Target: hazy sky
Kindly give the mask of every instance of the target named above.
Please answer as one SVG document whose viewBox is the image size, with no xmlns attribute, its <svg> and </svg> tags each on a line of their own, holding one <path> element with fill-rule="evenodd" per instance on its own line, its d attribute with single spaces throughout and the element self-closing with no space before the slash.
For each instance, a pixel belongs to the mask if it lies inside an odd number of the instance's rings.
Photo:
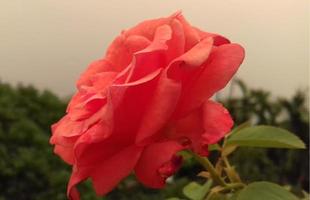
<svg viewBox="0 0 310 200">
<path fill-rule="evenodd" d="M 309 0 L 215 0 L 92 0 L 63 0 L 0 0 L 0 79 L 13 83 L 30 83 L 40 88 L 48 88 L 63 96 L 73 93 L 75 80 L 90 62 L 101 57 L 104 53 L 107 46 L 122 29 L 128 28 L 145 19 L 167 16 L 176 11 L 181 9 L 191 23 L 207 31 L 221 33 L 235 42 L 242 44 L 246 50 L 246 59 L 237 75 L 253 87 L 262 87 L 273 91 L 275 95 L 290 96 L 297 88 L 309 86 L 309 17 L 310 7 Z"/>
</svg>

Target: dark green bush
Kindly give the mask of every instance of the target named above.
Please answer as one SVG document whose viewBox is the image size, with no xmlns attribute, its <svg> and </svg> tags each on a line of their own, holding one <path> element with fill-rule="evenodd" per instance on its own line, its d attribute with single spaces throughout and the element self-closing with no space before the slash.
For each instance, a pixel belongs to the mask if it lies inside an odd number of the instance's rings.
<svg viewBox="0 0 310 200">
<path fill-rule="evenodd" d="M 57 157 L 53 156 L 52 149 L 48 142 L 50 134 L 49 128 L 51 123 L 56 121 L 63 114 L 65 107 L 65 103 L 51 93 L 46 91 L 40 94 L 35 88 L 19 86 L 15 89 L 6 84 L 0 84 L 0 199 L 9 200 L 13 199 L 26 200 L 33 200 L 50 199 L 61 200 L 65 199 L 66 182 L 69 176 L 69 171 L 67 166 L 62 163 Z"/>
</svg>

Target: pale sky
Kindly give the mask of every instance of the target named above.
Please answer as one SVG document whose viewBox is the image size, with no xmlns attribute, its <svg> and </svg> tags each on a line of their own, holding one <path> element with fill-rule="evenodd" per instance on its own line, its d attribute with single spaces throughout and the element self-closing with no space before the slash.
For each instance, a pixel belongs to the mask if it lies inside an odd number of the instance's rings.
<svg viewBox="0 0 310 200">
<path fill-rule="evenodd" d="M 309 86 L 309 27 L 310 21 L 309 17 L 310 7 L 309 0 L 215 0 L 95 0 L 64 0 L 0 0 L 0 79 L 14 84 L 18 83 L 33 84 L 41 89 L 46 88 L 51 90 L 62 96 L 71 95 L 75 91 L 74 82 L 91 61 L 101 58 L 110 42 L 124 29 L 128 28 L 145 19 L 167 16 L 178 10 L 182 10 L 185 17 L 194 25 L 206 31 L 219 33 L 228 37 L 231 41 L 242 44 L 246 50 L 246 58 L 237 75 L 253 87 L 271 90 L 275 96 L 291 96 L 296 89 Z"/>
</svg>

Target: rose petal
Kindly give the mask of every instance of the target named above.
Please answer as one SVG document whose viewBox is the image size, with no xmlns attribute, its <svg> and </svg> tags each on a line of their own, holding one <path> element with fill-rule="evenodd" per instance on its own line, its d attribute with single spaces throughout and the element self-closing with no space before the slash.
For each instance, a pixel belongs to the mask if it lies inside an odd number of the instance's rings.
<svg viewBox="0 0 310 200">
<path fill-rule="evenodd" d="M 185 49 L 185 38 L 183 26 L 177 19 L 172 19 L 170 25 L 170 26 L 172 30 L 172 35 L 170 40 L 168 42 L 167 40 L 168 49 L 166 54 L 167 60 L 167 62 L 171 62 L 174 59 L 180 56 L 184 53 Z"/>
<path fill-rule="evenodd" d="M 213 40 L 212 38 L 208 38 L 203 40 L 186 53 L 172 61 L 168 67 L 167 72 L 169 78 L 174 79 L 182 83 L 183 96 L 186 93 L 184 91 L 188 90 L 191 88 L 191 84 L 195 81 L 203 69 L 201 66 L 208 58 L 211 51 L 213 47 Z M 178 109 L 176 109 L 176 116 L 178 112 Z M 181 104 L 182 102 L 183 97 L 181 99 Z"/>
<path fill-rule="evenodd" d="M 179 57 L 173 60 L 169 65 L 167 71 L 168 77 L 182 82 L 183 85 L 187 84 L 185 83 L 188 78 L 194 79 L 197 77 L 194 77 L 193 73 L 196 73 L 202 70 L 200 66 L 207 60 L 211 51 L 213 46 L 213 42 L 212 38 L 208 38 L 203 40 L 192 48 L 192 49 L 188 51 Z"/>
<path fill-rule="evenodd" d="M 174 141 L 167 141 L 155 143 L 146 147 L 141 155 L 141 157 L 138 162 L 135 168 L 135 172 L 138 179 L 145 185 L 154 188 L 160 188 L 165 185 L 165 181 L 167 177 L 172 175 L 180 166 L 181 162 L 180 158 L 175 156 L 177 152 L 182 150 L 184 148 L 180 144 Z"/>
<path fill-rule="evenodd" d="M 200 41 L 206 38 L 211 37 L 214 39 L 214 45 L 217 46 L 224 44 L 230 43 L 230 41 L 226 38 L 220 35 L 203 31 L 195 27 L 190 25 L 188 21 L 187 21 L 181 14 L 177 16 L 177 19 L 183 24 L 185 32 L 186 38 L 186 50 L 190 49 Z"/>
<path fill-rule="evenodd" d="M 219 103 L 209 100 L 210 101 L 206 101 L 203 105 L 203 123 L 204 131 L 203 138 L 207 144 L 214 144 L 216 143 L 226 135 L 231 129 L 233 125 L 233 121 L 228 111 Z"/>
<path fill-rule="evenodd" d="M 109 119 L 110 114 L 107 114 L 111 111 L 105 107 L 107 106 L 103 106 L 103 107 L 91 116 L 89 118 L 82 120 L 79 121 L 73 120 L 69 117 L 69 115 L 64 116 L 61 120 L 56 123 L 52 125 L 52 135 L 50 139 L 50 143 L 53 144 L 58 144 L 64 146 L 72 146 L 76 143 L 80 136 L 84 133 L 94 124 L 100 120 Z"/>
<path fill-rule="evenodd" d="M 182 66 L 186 67 L 190 67 L 192 68 L 201 66 L 207 59 L 212 49 L 213 43 L 213 39 L 210 37 L 209 37 L 196 44 L 194 47 L 178 58 L 174 61 L 181 61 L 185 62 L 185 65 Z"/>
<path fill-rule="evenodd" d="M 134 53 L 139 51 L 145 48 L 151 44 L 151 41 L 145 37 L 140 35 L 129 35 L 124 42 L 126 43 L 124 44 L 127 48 L 129 52 Z"/>
<path fill-rule="evenodd" d="M 131 173 L 139 158 L 141 153 L 142 149 L 141 147 L 134 146 L 130 146 L 117 154 L 106 160 L 99 165 L 98 164 L 91 173 L 91 175 L 93 182 L 97 195 L 104 195 L 112 190 L 120 181 Z"/>
<path fill-rule="evenodd" d="M 99 157 L 91 162 L 87 162 L 86 165 L 79 165 L 79 167 L 74 167 L 68 186 L 67 191 L 68 197 L 72 200 L 79 200 L 79 195 L 75 185 L 79 184 L 82 181 L 90 177 L 92 178 L 93 184 L 98 195 L 103 195 L 109 192 L 124 178 L 130 174 L 134 167 L 141 153 L 142 149 L 141 147 L 134 146 L 130 146 L 124 148 L 118 147 L 116 153 L 105 154 L 109 156 L 103 158 Z"/>
<path fill-rule="evenodd" d="M 132 82 L 140 79 L 149 74 L 150 74 L 155 71 L 166 66 L 166 52 L 165 52 L 168 48 L 166 42 L 171 39 L 171 34 L 172 34 L 170 26 L 166 25 L 164 25 L 157 28 L 155 34 L 154 39 L 151 44 L 144 49 L 135 53 L 133 62 L 131 63 L 131 67 L 130 71 L 126 80 L 126 82 Z"/>
<path fill-rule="evenodd" d="M 172 35 L 172 31 L 170 26 L 168 25 L 164 25 L 157 27 L 154 36 L 154 38 L 150 45 L 148 46 L 144 49 L 136 53 L 138 54 L 151 52 L 161 50 L 165 50 L 169 47 L 166 44 L 167 41 L 171 39 Z"/>
<path fill-rule="evenodd" d="M 88 170 L 84 169 L 85 170 L 80 170 L 78 171 L 73 165 L 72 172 L 67 188 L 67 195 L 70 200 L 80 200 L 80 195 L 76 187 L 77 184 L 84 180 L 88 177 L 87 172 L 88 174 L 89 168 Z"/>
<path fill-rule="evenodd" d="M 72 144 L 76 141 L 77 137 L 77 136 L 81 135 L 83 131 L 84 123 L 81 121 L 72 121 L 66 114 L 61 120 L 56 123 L 52 125 L 52 135 L 50 139 L 50 143 L 53 144 L 59 144 L 65 146 L 72 146 Z"/>
<path fill-rule="evenodd" d="M 94 75 L 98 73 L 111 70 L 113 68 L 111 64 L 107 60 L 103 59 L 102 59 L 100 60 L 99 60 L 92 62 L 86 70 L 81 74 L 79 79 L 78 80 L 76 84 L 79 89 L 83 86 L 86 85 L 88 86 L 91 85 L 91 80 Z"/>
<path fill-rule="evenodd" d="M 103 72 L 101 73 L 97 73 L 93 76 L 91 80 L 92 82 L 94 92 L 100 92 L 100 93 L 104 92 L 107 87 L 112 83 L 115 78 L 116 78 L 117 74 L 116 72 Z"/>
<path fill-rule="evenodd" d="M 233 125 L 233 121 L 230 116 L 229 112 L 219 103 L 208 100 L 198 109 L 195 110 L 185 117 L 181 118 L 172 125 L 172 131 L 168 132 L 168 137 L 172 139 L 177 139 L 186 146 L 191 146 L 192 150 L 201 155 L 206 156 L 208 155 L 208 145 L 216 143 L 226 135 L 231 129 Z"/>
<path fill-rule="evenodd" d="M 84 101 L 74 108 L 70 108 L 70 110 L 67 115 L 73 121 L 78 121 L 85 120 L 95 114 L 101 108 L 106 104 L 106 98 L 103 96 L 97 93 L 95 93 L 88 95 L 88 96 L 85 101 Z"/>
<path fill-rule="evenodd" d="M 74 160 L 73 147 L 68 147 L 59 145 L 55 145 L 54 152 L 54 153 L 58 155 L 67 163 L 71 165 L 75 164 L 74 163 Z"/>
<path fill-rule="evenodd" d="M 109 92 L 109 96 L 113 109 L 114 116 L 113 117 L 113 122 L 116 126 L 114 131 L 128 135 L 133 135 L 135 136 L 140 124 L 143 115 L 149 104 L 149 103 L 153 96 L 162 70 L 158 69 L 152 73 L 136 81 L 124 84 L 115 84 L 110 87 Z"/>
<path fill-rule="evenodd" d="M 158 85 L 155 90 L 153 98 L 152 98 L 140 124 L 140 127 L 137 134 L 136 141 L 137 144 L 147 142 L 143 140 L 151 137 L 159 131 L 165 124 L 171 116 L 177 104 L 181 91 L 181 84 L 173 80 L 168 78 L 165 72 L 164 72 L 159 80 Z"/>
<path fill-rule="evenodd" d="M 186 40 L 185 43 L 185 51 L 187 51 L 197 44 L 200 40 L 200 38 L 198 32 L 194 29 L 192 27 L 187 21 L 181 13 L 176 16 L 176 17 L 181 23 L 183 26 L 184 31 Z"/>
<path fill-rule="evenodd" d="M 201 39 L 208 38 L 208 37 L 212 37 L 214 40 L 214 44 L 215 46 L 219 46 L 221 45 L 230 43 L 230 41 L 226 38 L 225 37 L 218 34 L 206 32 L 199 29 L 200 28 L 193 27 L 193 29 L 195 29 L 198 33 Z"/>
<path fill-rule="evenodd" d="M 244 57 L 244 49 L 240 45 L 234 44 L 226 44 L 218 47 L 213 50 L 210 55 L 207 62 L 204 67 L 204 69 L 199 75 L 199 77 L 196 77 L 183 92 L 179 106 L 178 110 L 179 116 L 185 115 L 196 108 L 202 105 L 205 100 L 209 98 L 216 92 L 223 88 L 227 84 L 238 69 L 242 62 Z"/>
<path fill-rule="evenodd" d="M 146 38 L 142 36 L 134 34 L 130 36 L 125 36 L 125 33 L 122 33 L 121 35 L 116 38 L 108 48 L 108 49 L 105 55 L 105 59 L 110 62 L 113 66 L 113 71 L 121 72 L 119 71 L 121 71 L 128 66 L 128 64 L 132 61 L 133 53 L 140 50 L 144 48 L 149 44 L 149 40 Z"/>
<path fill-rule="evenodd" d="M 200 108 L 191 112 L 191 113 L 184 117 L 178 120 L 170 125 L 171 127 L 169 132 L 167 132 L 167 137 L 178 141 L 186 148 L 190 148 L 195 152 L 201 155 L 206 156 L 208 155 L 208 150 L 202 141 L 202 135 L 205 131 L 203 125 L 203 116 L 202 109 Z"/>
</svg>

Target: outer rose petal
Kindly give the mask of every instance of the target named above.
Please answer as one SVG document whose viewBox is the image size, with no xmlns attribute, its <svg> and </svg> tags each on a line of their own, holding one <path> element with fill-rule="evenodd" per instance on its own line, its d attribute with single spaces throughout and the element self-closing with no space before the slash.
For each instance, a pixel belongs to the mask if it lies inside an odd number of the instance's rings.
<svg viewBox="0 0 310 200">
<path fill-rule="evenodd" d="M 205 100 L 209 98 L 216 92 L 225 87 L 237 70 L 241 64 L 244 58 L 244 49 L 240 45 L 236 44 L 226 44 L 218 47 L 213 50 L 210 55 L 207 62 L 204 67 L 204 69 L 197 78 L 193 81 L 187 89 L 183 91 L 182 98 L 178 108 L 177 108 L 179 115 L 183 116 L 202 105 Z"/>
<path fill-rule="evenodd" d="M 50 143 L 53 144 L 60 144 L 64 146 L 72 146 L 72 145 L 76 140 L 78 136 L 82 134 L 84 123 L 81 121 L 72 121 L 66 114 L 61 120 L 56 123 L 52 125 L 52 135 L 50 139 Z"/>
<path fill-rule="evenodd" d="M 186 64 L 182 66 L 186 67 L 191 68 L 199 67 L 207 60 L 212 49 L 213 44 L 213 40 L 210 36 L 209 38 L 207 38 L 198 43 L 191 49 L 175 60 L 174 62 L 178 61 L 182 61 Z"/>
<path fill-rule="evenodd" d="M 141 147 L 134 146 L 130 146 L 117 154 L 111 157 L 110 159 L 106 160 L 99 165 L 92 171 L 91 175 L 97 195 L 103 195 L 109 192 L 124 178 L 130 174 L 137 162 L 140 156 L 142 149 Z"/>
<path fill-rule="evenodd" d="M 92 164 L 84 166 L 80 166 L 79 168 L 74 167 L 68 187 L 67 193 L 70 200 L 79 200 L 79 195 L 76 186 L 79 183 L 89 177 L 91 177 L 97 194 L 99 195 L 103 195 L 109 192 L 124 178 L 129 175 L 132 171 L 140 155 L 143 148 L 135 146 L 129 146 L 116 153 L 112 155 L 108 158 L 97 162 L 96 164 Z"/>
<path fill-rule="evenodd" d="M 206 156 L 208 155 L 208 150 L 204 144 L 203 145 L 202 136 L 203 132 L 204 134 L 203 119 L 203 115 L 202 111 L 204 111 L 200 108 L 192 112 L 186 116 L 178 120 L 170 125 L 171 127 L 170 129 L 167 133 L 167 137 L 176 140 L 180 141 L 184 146 L 188 148 L 189 147 L 195 152 L 201 155 Z"/>
<path fill-rule="evenodd" d="M 135 168 L 135 172 L 138 179 L 145 185 L 154 188 L 160 188 L 164 186 L 166 178 L 172 175 L 179 167 L 181 163 L 181 157 L 176 157 L 176 153 L 184 149 L 185 148 L 175 141 L 166 141 L 152 144 L 146 147 L 143 152 Z"/>
<path fill-rule="evenodd" d="M 73 149 L 72 147 L 68 147 L 59 145 L 55 145 L 54 152 L 54 153 L 58 155 L 67 163 L 71 165 L 74 164 L 74 158 Z"/>
<path fill-rule="evenodd" d="M 172 127 L 170 131 L 167 136 L 172 139 L 177 139 L 185 145 L 189 145 L 193 151 L 203 156 L 208 156 L 208 145 L 213 144 L 217 142 L 224 137 L 226 133 L 228 133 L 233 125 L 233 122 L 228 112 L 221 104 L 208 100 L 198 109 L 195 110 L 185 117 L 178 120 L 178 121 L 171 125 Z"/>
<path fill-rule="evenodd" d="M 212 38 L 208 38 L 201 41 L 201 42 L 197 44 L 191 49 L 182 55 L 172 61 L 167 68 L 167 73 L 168 77 L 176 80 L 182 82 L 183 87 L 187 85 L 188 79 L 193 79 L 197 78 L 197 74 L 202 70 L 201 66 L 208 58 L 211 51 L 213 47 L 213 40 Z M 184 87 L 183 90 L 185 90 Z"/>
<path fill-rule="evenodd" d="M 214 41 L 214 45 L 216 46 L 220 46 L 221 45 L 230 43 L 230 41 L 226 38 L 220 35 L 212 33 L 209 33 L 201 30 L 195 27 L 193 27 L 198 33 L 200 37 L 201 38 L 203 39 L 209 37 L 213 37 Z"/>
<path fill-rule="evenodd" d="M 79 88 L 83 85 L 91 85 L 91 80 L 92 76 L 96 75 L 98 73 L 106 71 L 110 71 L 113 67 L 111 65 L 107 60 L 103 59 L 102 60 L 98 60 L 91 63 L 87 69 L 80 75 L 80 77 L 77 82 L 77 87 Z"/>
<path fill-rule="evenodd" d="M 203 140 L 208 144 L 212 144 L 216 143 L 226 135 L 231 129 L 233 125 L 233 121 L 229 113 L 220 103 L 214 102 L 209 100 L 204 103 L 203 108 L 203 125 L 204 129 Z"/>
<path fill-rule="evenodd" d="M 50 143 L 53 144 L 57 144 L 70 147 L 74 145 L 82 134 L 87 131 L 90 127 L 99 121 L 99 120 L 108 119 L 110 114 L 110 110 L 106 109 L 106 107 L 104 107 L 95 113 L 90 117 L 84 120 L 76 121 L 71 119 L 68 115 L 64 116 L 61 120 L 56 123 L 52 125 L 52 136 L 50 139 Z"/>
<path fill-rule="evenodd" d="M 70 200 L 79 200 L 80 198 L 79 192 L 78 191 L 76 187 L 76 185 L 87 178 L 87 171 L 89 170 L 76 170 L 78 169 L 74 166 L 73 165 L 72 172 L 67 188 L 67 195 Z"/>
</svg>

